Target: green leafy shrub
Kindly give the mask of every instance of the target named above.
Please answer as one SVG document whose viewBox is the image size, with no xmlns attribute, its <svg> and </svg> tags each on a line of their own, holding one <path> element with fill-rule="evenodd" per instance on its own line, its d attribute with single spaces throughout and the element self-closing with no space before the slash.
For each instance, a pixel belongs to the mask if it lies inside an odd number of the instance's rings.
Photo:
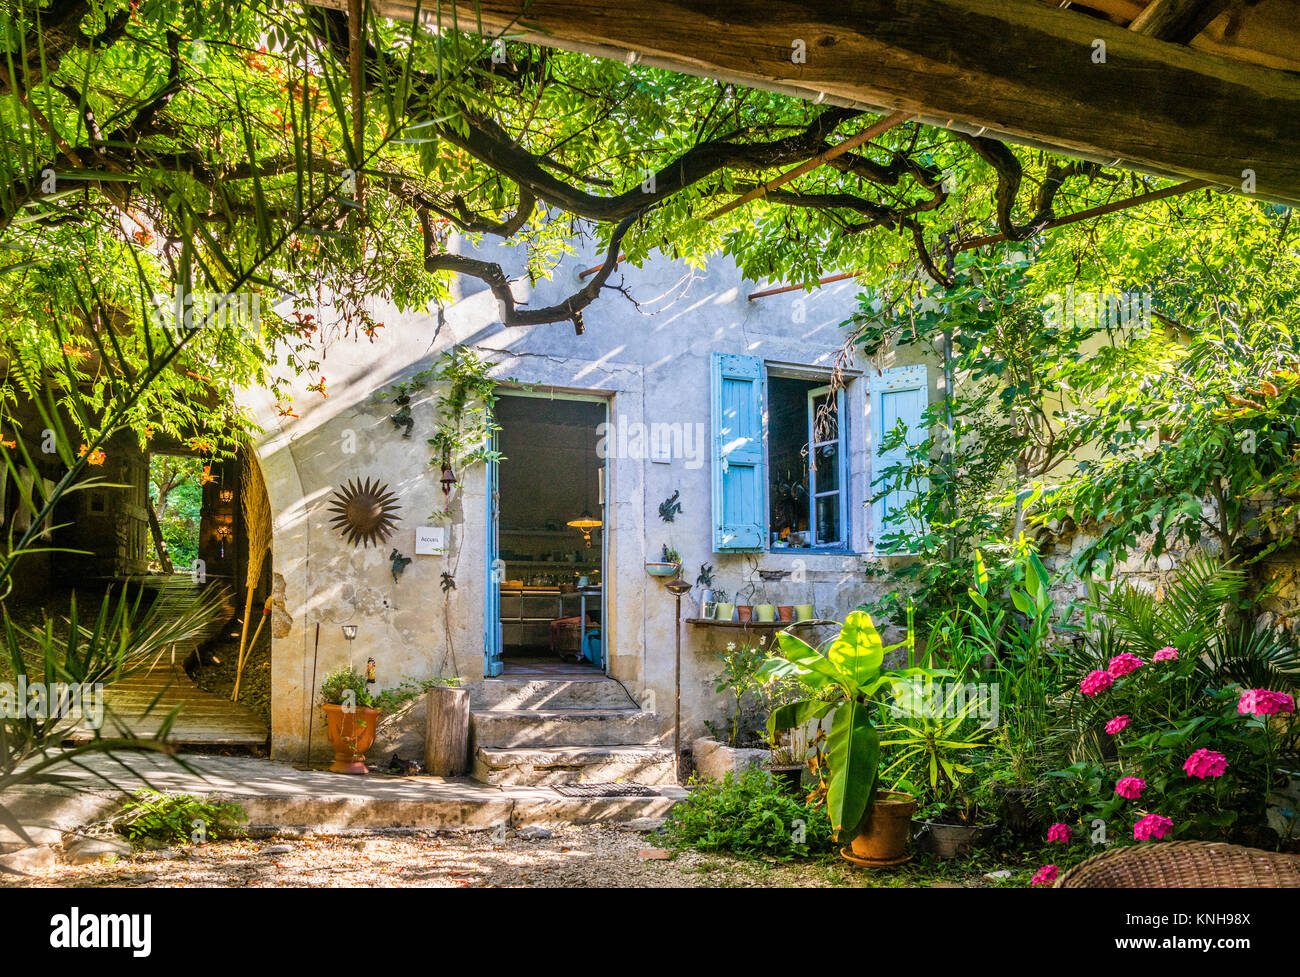
<svg viewBox="0 0 1300 977">
<path fill-rule="evenodd" d="M 352 706 L 362 708 L 374 708 L 376 700 L 369 690 L 364 675 L 349 666 L 343 666 L 329 673 L 321 683 L 320 691 L 321 701 L 326 704 L 341 705 L 345 704 L 345 698 L 349 699 Z"/>
<path fill-rule="evenodd" d="M 374 706 L 386 712 L 395 711 L 410 701 L 423 695 L 430 690 L 437 687 L 460 687 L 461 681 L 458 677 L 418 680 L 405 679 L 396 687 L 384 690 L 373 698 Z"/>
<path fill-rule="evenodd" d="M 117 831 L 133 841 L 144 838 L 169 842 L 188 842 L 197 840 L 219 840 L 243 835 L 242 824 L 247 821 L 247 815 L 240 805 L 209 802 L 190 795 L 167 795 L 152 791 L 139 791 L 134 794 L 116 825 Z"/>
<path fill-rule="evenodd" d="M 723 782 L 700 782 L 686 799 L 672 810 L 664 829 L 668 843 L 674 847 L 689 847 L 704 851 L 756 855 L 761 854 L 787 858 L 824 852 L 832 849 L 830 825 L 824 811 L 787 794 L 762 770 L 752 768 L 737 777 L 729 772 Z"/>
</svg>

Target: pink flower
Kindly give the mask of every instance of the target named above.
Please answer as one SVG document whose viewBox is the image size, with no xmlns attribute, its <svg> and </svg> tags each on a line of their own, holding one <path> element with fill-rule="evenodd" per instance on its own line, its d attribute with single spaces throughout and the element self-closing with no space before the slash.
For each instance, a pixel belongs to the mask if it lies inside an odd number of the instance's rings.
<svg viewBox="0 0 1300 977">
<path fill-rule="evenodd" d="M 1105 727 L 1105 732 L 1112 735 L 1117 734 L 1129 725 L 1130 719 L 1128 714 L 1117 716 L 1108 721 Z"/>
<path fill-rule="evenodd" d="M 1112 676 L 1104 671 L 1094 670 L 1082 680 L 1080 687 L 1081 692 L 1085 695 L 1092 696 L 1112 686 L 1114 680 Z"/>
<path fill-rule="evenodd" d="M 1056 881 L 1058 874 L 1058 866 L 1050 864 L 1043 866 L 1036 872 L 1031 881 L 1031 885 L 1035 886 L 1049 884 Z"/>
<path fill-rule="evenodd" d="M 1119 678 L 1132 672 L 1146 664 L 1138 657 L 1130 653 L 1123 653 L 1112 658 L 1109 663 L 1108 672 L 1114 678 Z"/>
<path fill-rule="evenodd" d="M 1057 823 L 1050 826 L 1047 832 L 1047 842 L 1070 842 L 1071 832 L 1069 826 L 1063 823 Z"/>
<path fill-rule="evenodd" d="M 1242 714 L 1252 714 L 1257 716 L 1270 715 L 1281 713 L 1294 713 L 1295 705 L 1292 696 L 1288 694 L 1261 689 L 1251 689 L 1243 693 L 1238 704 L 1238 712 Z"/>
<path fill-rule="evenodd" d="M 1171 819 L 1157 814 L 1151 814 L 1142 818 L 1135 823 L 1133 834 L 1135 840 L 1163 839 L 1168 832 L 1172 829 L 1173 823 Z"/>
<path fill-rule="evenodd" d="M 1158 662 L 1178 660 L 1178 652 L 1173 646 L 1167 646 L 1158 650 L 1153 656 L 1153 661 Z"/>
<path fill-rule="evenodd" d="M 1118 781 L 1115 788 L 1115 792 L 1127 799 L 1139 799 L 1146 786 L 1146 782 L 1142 778 L 1132 777 L 1123 777 Z"/>
<path fill-rule="evenodd" d="M 1228 764 L 1225 756 L 1221 753 L 1202 748 L 1194 752 L 1185 762 L 1183 768 L 1188 775 L 1202 779 L 1209 777 L 1220 777 L 1226 770 Z"/>
</svg>

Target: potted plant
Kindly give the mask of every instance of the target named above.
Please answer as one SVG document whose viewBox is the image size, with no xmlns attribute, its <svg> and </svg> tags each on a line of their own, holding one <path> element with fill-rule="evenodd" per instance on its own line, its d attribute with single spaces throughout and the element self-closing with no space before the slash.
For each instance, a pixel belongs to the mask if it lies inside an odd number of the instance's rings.
<svg viewBox="0 0 1300 977">
<path fill-rule="evenodd" d="M 966 698 L 967 687 L 958 681 L 945 686 L 935 683 L 931 674 L 895 686 L 890 711 L 892 719 L 881 727 L 880 746 L 888 748 L 895 759 L 880 776 L 921 799 L 921 813 L 914 822 L 921 846 L 943 858 L 954 857 L 989 839 L 997 825 L 985 815 L 990 805 L 973 791 L 967 779 L 974 769 L 966 763 L 971 752 L 988 746 L 986 732 L 977 729 L 972 715 L 978 704 L 974 697 Z"/>
<path fill-rule="evenodd" d="M 750 562 L 750 580 L 744 587 L 744 600 L 752 602 L 757 588 L 757 560 Z M 754 607 L 752 603 L 744 603 L 737 602 L 736 608 L 738 621 L 749 622 L 753 617 Z"/>
<path fill-rule="evenodd" d="M 731 621 L 736 609 L 736 605 L 730 602 L 730 597 L 727 591 L 719 588 L 714 590 L 715 608 L 715 619 L 719 621 Z"/>
<path fill-rule="evenodd" d="M 378 720 L 384 711 L 375 707 L 375 701 L 368 689 L 365 676 L 349 666 L 343 666 L 328 674 L 322 682 L 320 694 L 326 718 L 328 739 L 336 757 L 329 770 L 336 773 L 366 774 L 365 754 L 374 742 Z"/>
<path fill-rule="evenodd" d="M 712 618 L 716 600 L 713 589 L 713 565 L 705 563 L 701 565 L 696 580 L 696 585 L 700 590 L 699 600 L 701 613 L 701 617 L 707 619 Z"/>
<path fill-rule="evenodd" d="M 772 746 L 770 762 L 764 766 L 772 775 L 773 779 L 789 794 L 797 796 L 803 793 L 802 784 L 802 774 L 807 765 L 801 752 L 789 745 L 779 743 Z"/>
<path fill-rule="evenodd" d="M 856 611 L 848 615 L 838 635 L 827 643 L 824 654 L 789 632 L 779 633 L 777 657 L 769 658 L 758 671 L 763 680 L 793 679 L 805 688 L 806 697 L 776 708 L 768 719 L 769 740 L 781 732 L 833 714 L 824 763 L 818 766 L 824 777 L 827 813 L 843 856 L 857 864 L 878 867 L 905 862 L 910 820 L 917 802 L 905 793 L 878 791 L 878 771 L 881 741 L 873 717 L 880 707 L 879 697 L 903 680 L 916 675 L 939 674 L 916 668 L 892 671 L 881 669 L 885 654 L 907 643 L 886 648 L 868 613 Z"/>
<path fill-rule="evenodd" d="M 753 619 L 760 622 L 774 622 L 776 618 L 776 606 L 768 601 L 766 578 L 758 569 L 756 562 L 752 568 L 754 576 L 757 580 L 756 584 L 751 585 L 751 596 L 757 595 L 761 589 L 762 601 L 753 605 Z"/>
<path fill-rule="evenodd" d="M 1040 767 L 1035 745 L 1027 742 L 1012 742 L 1004 735 L 995 745 L 996 756 L 989 779 L 1001 822 L 1012 832 L 1023 837 L 1036 837 L 1041 831 L 1044 819 L 1041 812 L 1043 791 Z"/>
<path fill-rule="evenodd" d="M 654 576 L 660 576 L 673 577 L 677 576 L 681 568 L 681 558 L 678 552 L 668 544 L 663 544 L 660 561 L 650 561 L 645 564 L 647 572 Z"/>
</svg>

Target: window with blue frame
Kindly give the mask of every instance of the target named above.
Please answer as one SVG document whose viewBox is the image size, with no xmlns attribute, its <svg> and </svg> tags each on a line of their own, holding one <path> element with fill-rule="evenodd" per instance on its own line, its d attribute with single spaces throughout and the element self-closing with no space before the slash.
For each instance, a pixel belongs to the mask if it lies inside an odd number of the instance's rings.
<svg viewBox="0 0 1300 977">
<path fill-rule="evenodd" d="M 844 426 L 841 422 L 843 390 L 833 391 L 825 381 L 769 374 L 767 382 L 768 427 L 768 518 L 770 548 L 843 549 L 848 547 L 847 450 L 843 442 Z"/>
<path fill-rule="evenodd" d="M 757 552 L 766 549 L 840 550 L 849 548 L 847 438 L 843 390 L 832 391 L 826 379 L 784 374 L 779 367 L 769 371 L 758 357 L 713 354 L 711 384 L 713 431 L 713 503 L 715 552 Z"/>
</svg>

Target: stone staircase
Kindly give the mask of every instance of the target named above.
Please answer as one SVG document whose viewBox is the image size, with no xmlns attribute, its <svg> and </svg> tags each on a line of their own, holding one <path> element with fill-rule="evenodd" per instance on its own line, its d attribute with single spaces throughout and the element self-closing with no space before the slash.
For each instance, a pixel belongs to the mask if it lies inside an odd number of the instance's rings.
<svg viewBox="0 0 1300 977">
<path fill-rule="evenodd" d="M 533 786 L 575 782 L 600 783 L 629 781 L 649 786 L 675 784 L 671 746 L 660 745 L 658 716 L 639 707 L 618 682 L 603 676 L 579 679 L 506 678 L 487 679 L 471 688 L 471 744 L 474 778 L 486 783 L 507 786 Z"/>
</svg>

